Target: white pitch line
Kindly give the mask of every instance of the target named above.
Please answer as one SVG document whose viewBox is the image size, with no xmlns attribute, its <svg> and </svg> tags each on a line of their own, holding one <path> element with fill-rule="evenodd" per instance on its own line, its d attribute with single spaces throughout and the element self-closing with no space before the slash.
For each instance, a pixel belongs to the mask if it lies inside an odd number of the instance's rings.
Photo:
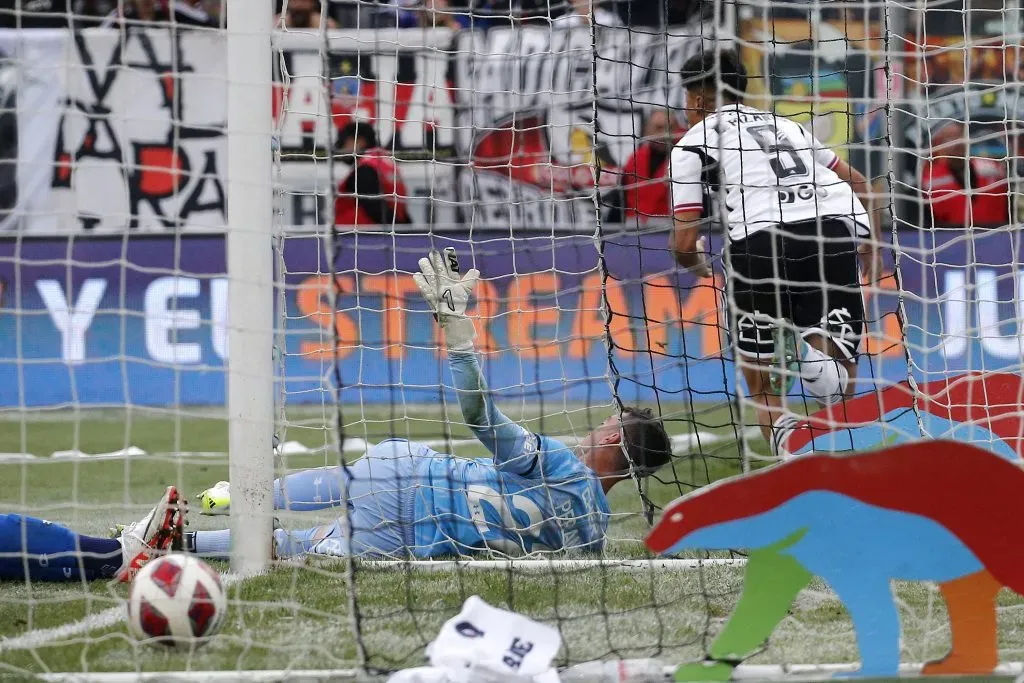
<svg viewBox="0 0 1024 683">
<path fill-rule="evenodd" d="M 119 605 L 96 613 L 88 615 L 81 620 L 50 628 L 33 630 L 19 636 L 0 638 L 0 653 L 13 650 L 33 649 L 54 641 L 71 637 L 94 630 L 108 628 L 124 620 L 127 611 L 125 605 Z"/>
<path fill-rule="evenodd" d="M 135 446 L 107 453 L 87 453 L 77 450 L 54 451 L 49 457 L 56 460 L 116 460 L 142 457 L 163 458 L 226 458 L 228 453 L 215 451 L 205 452 L 163 452 L 149 453 Z M 671 436 L 672 449 L 676 455 L 687 455 L 700 446 L 707 446 L 737 439 L 733 433 L 696 432 Z M 309 447 L 295 440 L 283 442 L 275 452 L 279 455 L 316 455 L 330 450 L 330 446 Z M 454 449 L 479 446 L 480 442 L 475 439 L 423 439 L 415 442 L 434 448 Z M 28 453 L 0 453 L 0 464 L 45 459 L 46 457 Z M 344 445 L 344 453 L 364 454 L 371 445 L 362 438 L 347 438 Z M 553 435 L 555 439 L 570 447 L 578 444 L 580 439 L 573 435 Z M 747 438 L 756 438 L 761 434 L 758 427 L 749 427 L 742 431 Z"/>
<path fill-rule="evenodd" d="M 33 649 L 52 642 L 72 637 L 95 630 L 104 629 L 114 626 L 124 620 L 127 615 L 127 604 L 121 604 L 96 613 L 91 614 L 77 621 L 50 628 L 33 630 L 19 636 L 0 638 L 0 654 L 7 651 Z M 240 580 L 239 576 L 231 574 L 222 574 L 221 579 L 222 585 L 225 589 Z"/>
</svg>

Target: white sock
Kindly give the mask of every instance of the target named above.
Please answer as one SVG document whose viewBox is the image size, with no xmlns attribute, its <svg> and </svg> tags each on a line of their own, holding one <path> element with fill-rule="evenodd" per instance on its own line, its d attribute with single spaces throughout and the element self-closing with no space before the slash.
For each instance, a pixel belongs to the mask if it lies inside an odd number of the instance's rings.
<svg viewBox="0 0 1024 683">
<path fill-rule="evenodd" d="M 230 530 L 219 530 L 217 531 L 195 531 L 195 550 L 196 554 L 204 557 L 216 559 L 229 559 L 231 546 Z"/>
<path fill-rule="evenodd" d="M 822 404 L 827 406 L 840 402 L 844 397 L 849 378 L 849 372 L 845 366 L 830 356 L 804 342 L 801 354 L 800 367 L 801 379 L 806 390 Z"/>
<path fill-rule="evenodd" d="M 772 455 L 784 459 L 788 459 L 794 456 L 786 449 L 785 444 L 791 434 L 799 423 L 800 419 L 795 414 L 782 414 L 775 422 L 772 426 L 772 437 L 769 442 Z"/>
</svg>

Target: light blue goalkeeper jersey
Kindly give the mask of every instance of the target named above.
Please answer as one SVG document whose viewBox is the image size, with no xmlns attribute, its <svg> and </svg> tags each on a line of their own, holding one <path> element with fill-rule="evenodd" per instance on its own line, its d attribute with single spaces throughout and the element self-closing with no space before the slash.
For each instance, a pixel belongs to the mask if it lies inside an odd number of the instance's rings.
<svg viewBox="0 0 1024 683">
<path fill-rule="evenodd" d="M 414 468 L 413 485 L 406 490 L 406 500 L 411 499 L 412 525 L 412 554 L 420 558 L 488 549 L 511 555 L 548 550 L 576 550 L 597 551 L 603 548 L 610 512 L 605 494 L 597 476 L 576 457 L 573 451 L 555 439 L 533 434 L 503 415 L 495 406 L 487 390 L 475 353 L 449 352 L 449 361 L 464 418 L 478 439 L 488 448 L 494 458 L 463 459 L 444 454 L 409 441 Z"/>
</svg>

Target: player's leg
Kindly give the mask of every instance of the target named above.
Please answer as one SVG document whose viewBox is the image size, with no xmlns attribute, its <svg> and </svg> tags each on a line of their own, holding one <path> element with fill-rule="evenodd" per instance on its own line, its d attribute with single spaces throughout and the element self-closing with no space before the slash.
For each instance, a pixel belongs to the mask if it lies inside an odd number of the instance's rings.
<svg viewBox="0 0 1024 683">
<path fill-rule="evenodd" d="M 330 466 L 300 471 L 275 480 L 274 485 L 274 508 L 296 511 L 311 511 L 340 506 L 343 500 L 342 489 L 342 468 L 338 466 Z"/>
<path fill-rule="evenodd" d="M 184 516 L 178 505 L 177 491 L 170 486 L 157 505 L 140 521 L 126 526 L 118 538 L 102 538 L 78 534 L 61 525 L 37 518 L 13 514 L 0 515 L 0 580 L 74 581 L 107 578 L 129 578 L 157 552 L 169 549 L 180 540 Z"/>
<path fill-rule="evenodd" d="M 412 539 L 411 526 L 413 481 L 413 459 L 430 456 L 434 452 L 423 445 L 403 440 L 389 440 L 375 446 L 364 456 L 345 469 L 338 467 L 304 471 L 284 479 L 293 479 L 297 486 L 293 491 L 285 481 L 285 495 L 301 497 L 312 491 L 330 491 L 330 498 L 337 506 L 344 499 L 343 484 L 347 482 L 348 520 L 340 519 L 331 524 L 296 530 L 275 529 L 273 541 L 277 557 L 289 557 L 308 553 L 343 557 L 351 552 L 363 556 L 403 556 Z M 192 532 L 186 535 L 186 549 L 208 557 L 227 560 L 231 545 L 230 530 Z M 312 481 L 317 477 L 333 479 L 329 489 Z M 288 509 L 297 510 L 289 497 Z"/>
<path fill-rule="evenodd" d="M 729 303 L 734 323 L 734 346 L 737 361 L 747 387 L 747 398 L 754 407 L 759 427 L 773 454 L 777 454 L 778 432 L 777 423 L 787 417 L 779 391 L 773 387 L 773 363 L 776 356 L 777 330 L 785 328 L 791 303 L 786 278 L 783 243 L 774 228 L 754 234 L 742 241 L 732 243 L 729 251 L 728 276 Z"/>
<path fill-rule="evenodd" d="M 273 502 L 275 510 L 287 510 L 303 512 L 320 510 L 341 505 L 342 498 L 340 485 L 342 473 L 340 466 L 329 466 L 299 471 L 275 480 L 273 484 Z M 225 515 L 230 513 L 230 484 L 226 481 L 221 481 L 198 495 L 201 515 Z"/>
<path fill-rule="evenodd" d="M 321 540 L 331 538 L 339 539 L 331 542 L 338 551 L 324 554 L 344 555 L 348 552 L 338 547 L 338 542 L 342 540 L 341 527 L 336 522 L 331 524 L 296 530 L 275 529 L 267 542 L 272 544 L 275 559 L 298 556 L 312 551 Z M 184 551 L 197 554 L 207 559 L 229 560 L 231 549 L 231 531 L 227 529 L 200 531 L 185 533 Z"/>
<path fill-rule="evenodd" d="M 296 511 L 301 512 L 312 511 L 341 506 L 343 498 L 342 487 L 343 470 L 339 465 L 304 470 L 290 474 L 274 481 L 274 509 Z M 206 515 L 227 515 L 230 510 L 230 486 L 228 482 L 222 481 L 198 495 L 200 503 L 200 513 Z M 367 458 L 388 457 L 393 449 L 387 444 L 398 443 L 410 443 L 404 440 L 387 440 L 373 447 L 359 462 Z"/>
<path fill-rule="evenodd" d="M 754 407 L 758 424 L 764 439 L 768 442 L 773 455 L 784 455 L 785 451 L 782 447 L 785 438 L 799 420 L 791 411 L 787 411 L 783 405 L 783 399 L 771 386 L 770 378 L 771 360 L 764 359 L 740 358 L 741 369 L 747 388 L 747 397 Z"/>
<path fill-rule="evenodd" d="M 63 526 L 46 520 L 14 514 L 0 515 L 0 580 L 66 581 L 71 580 L 89 580 L 114 577 L 122 565 L 122 546 L 118 539 L 92 537 L 78 534 Z"/>
<path fill-rule="evenodd" d="M 825 406 L 839 403 L 842 399 L 851 395 L 854 390 L 858 367 L 855 356 L 847 356 L 841 346 L 835 343 L 832 337 L 815 332 L 804 333 L 802 341 L 804 345 L 801 353 L 800 372 L 805 388 L 819 403 Z"/>
<path fill-rule="evenodd" d="M 797 275 L 808 286 L 800 288 L 794 298 L 793 311 L 794 321 L 801 330 L 800 373 L 804 389 L 823 405 L 837 404 L 854 391 L 857 368 L 857 355 L 864 326 L 864 306 L 860 283 L 856 244 L 845 225 L 835 220 L 822 221 L 819 239 L 803 243 L 814 248 L 805 255 L 803 265 L 796 269 Z"/>
<path fill-rule="evenodd" d="M 275 537 L 279 552 L 298 552 L 335 556 L 351 554 L 362 557 L 384 557 L 407 558 L 414 544 L 413 521 L 416 487 L 414 477 L 416 460 L 437 455 L 434 451 L 421 444 L 400 439 L 383 441 L 371 448 L 366 455 L 347 468 L 348 519 L 340 519 L 332 525 L 299 532 L 276 532 Z"/>
</svg>

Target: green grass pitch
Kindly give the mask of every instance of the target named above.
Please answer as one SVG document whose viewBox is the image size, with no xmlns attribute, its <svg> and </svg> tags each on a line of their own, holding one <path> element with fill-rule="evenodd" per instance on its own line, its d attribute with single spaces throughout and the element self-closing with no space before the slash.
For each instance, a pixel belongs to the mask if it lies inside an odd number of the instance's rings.
<svg viewBox="0 0 1024 683">
<path fill-rule="evenodd" d="M 601 658 L 658 656 L 672 663 L 697 658 L 728 615 L 742 585 L 742 569 L 711 566 L 700 571 L 618 571 L 601 568 L 532 572 L 462 570 L 422 572 L 407 569 L 356 569 L 358 621 L 370 666 L 387 669 L 421 664 L 423 648 L 470 594 L 557 625 L 563 634 L 562 663 Z M 122 622 L 26 648 L 8 649 L 17 639 L 117 608 L 127 589 L 105 582 L 62 584 L 0 584 L 0 679 L 55 671 L 297 669 L 349 668 L 357 662 L 342 561 L 306 560 L 283 563 L 269 574 L 230 586 L 231 613 L 220 638 L 193 654 L 169 654 L 134 644 Z M 57 520 L 85 533 L 103 534 L 112 523 L 138 519 L 167 485 L 174 484 L 190 497 L 228 474 L 226 452 L 228 430 L 221 414 L 135 410 L 131 411 L 52 413 L 0 418 L 0 452 L 29 452 L 40 456 L 31 461 L 0 462 L 0 509 Z M 752 663 L 849 662 L 857 657 L 851 627 L 841 605 L 824 585 L 816 584 L 801 595 L 792 614 Z M 739 472 L 739 453 L 729 407 L 686 409 L 661 406 L 673 435 L 702 431 L 722 438 L 699 454 L 684 455 L 650 484 L 648 495 L 659 506 L 696 486 Z M 919 661 L 943 654 L 949 643 L 943 603 L 935 590 L 916 583 L 896 586 L 903 617 L 905 661 Z M 448 430 L 438 407 L 406 406 L 396 415 L 386 408 L 347 414 L 349 435 L 373 442 L 389 436 L 438 440 Z M 614 513 L 607 557 L 644 557 L 640 540 L 647 526 L 635 487 L 622 482 L 610 496 Z M 605 418 L 608 410 L 575 408 L 539 419 L 529 409 L 511 417 L 528 421 L 531 428 L 548 434 L 582 434 Z M 1024 602 L 1005 591 L 1001 596 L 1001 648 L 1004 660 L 1024 659 Z M 288 437 L 313 447 L 329 444 L 332 415 L 290 411 Z M 122 459 L 52 459 L 50 452 L 74 448 L 87 452 L 106 452 L 135 444 L 151 455 Z M 324 453 L 290 457 L 278 463 L 280 472 L 333 463 Z M 329 512 L 285 515 L 286 525 L 307 526 L 329 518 Z M 191 528 L 220 528 L 225 520 L 191 514 Z M 450 438 L 470 438 L 468 431 L 452 425 Z M 459 448 L 458 455 L 483 455 L 481 448 Z"/>
</svg>

